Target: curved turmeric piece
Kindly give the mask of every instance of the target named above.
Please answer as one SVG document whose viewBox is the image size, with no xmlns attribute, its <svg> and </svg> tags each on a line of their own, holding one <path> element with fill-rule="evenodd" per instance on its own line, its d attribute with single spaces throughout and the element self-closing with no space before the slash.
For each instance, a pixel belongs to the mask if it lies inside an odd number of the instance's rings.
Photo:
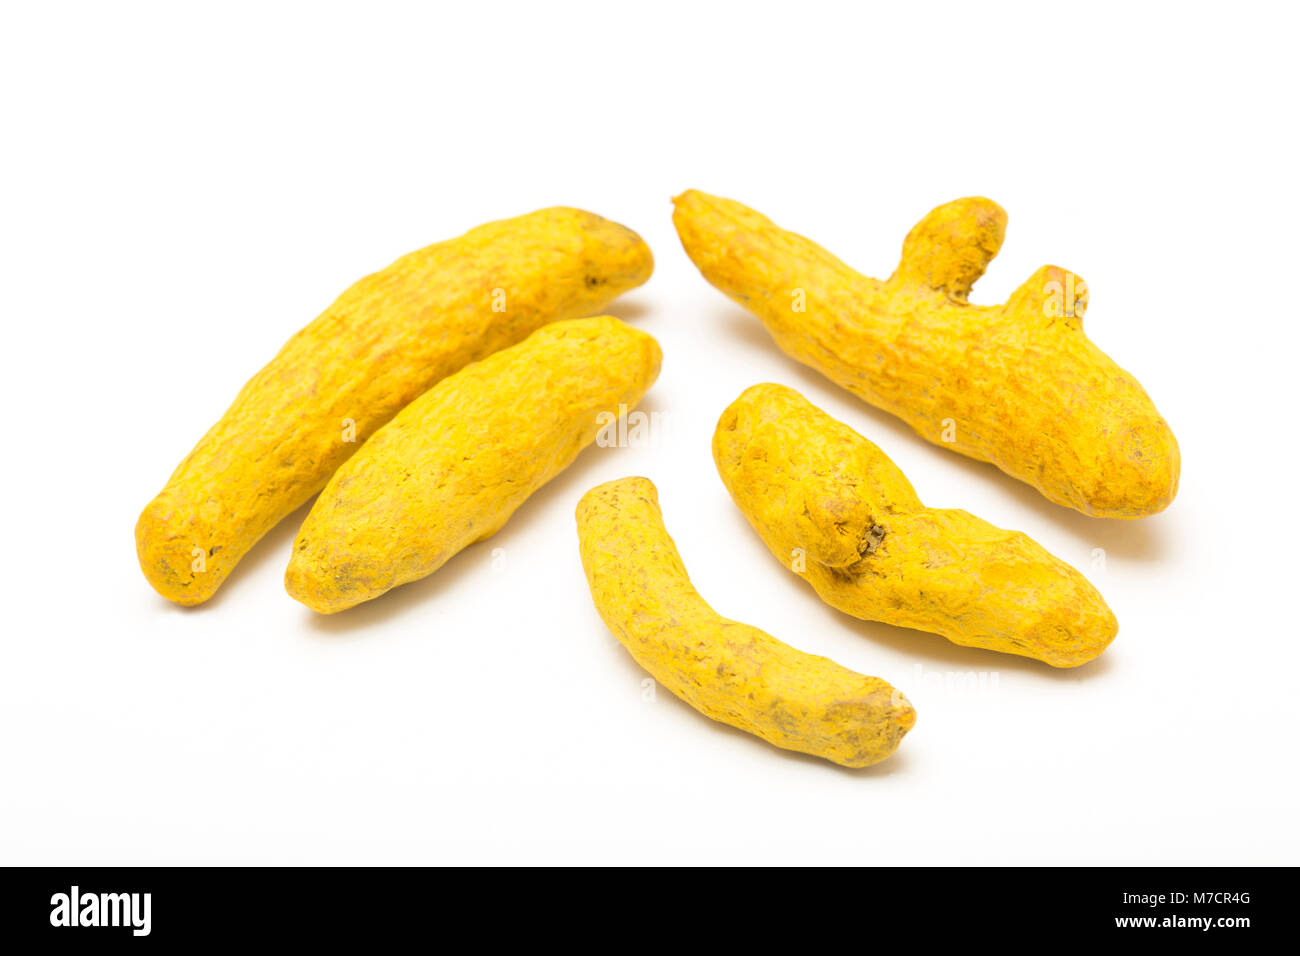
<svg viewBox="0 0 1300 956">
<path fill-rule="evenodd" d="M 335 473 L 311 510 L 297 536 L 284 580 L 289 594 L 319 613 L 335 613 L 432 573 L 463 548 L 494 535 L 530 495 L 569 465 L 622 410 L 634 405 L 656 379 L 663 356 L 654 338 L 610 316 L 551 323 L 524 340 L 452 375 L 404 408 Z"/>
<path fill-rule="evenodd" d="M 675 546 L 664 527 L 655 486 L 646 478 L 630 477 L 597 486 L 584 495 L 576 509 L 581 556 L 595 607 L 607 626 L 643 668 L 672 693 L 709 718 L 742 729 L 778 747 L 815 755 L 851 768 L 876 764 L 891 755 L 916 721 L 915 710 L 887 681 L 855 673 L 824 657 L 804 653 L 751 626 L 721 617 L 703 600 L 692 585 Z"/>
<path fill-rule="evenodd" d="M 179 465 L 165 486 L 141 513 L 134 532 L 140 565 L 151 585 L 164 597 L 182 605 L 197 605 L 212 596 L 245 553 L 270 529 L 320 491 L 332 473 L 381 426 L 431 386 L 462 367 L 521 340 L 548 321 L 593 315 L 619 294 L 645 282 L 654 267 L 650 250 L 632 230 L 582 210 L 557 207 L 481 226 L 460 237 L 413 252 L 351 286 L 325 312 L 291 338 L 276 357 L 245 385 L 229 408 Z"/>
<path fill-rule="evenodd" d="M 783 385 L 765 384 L 750 387 L 722 413 L 712 441 L 716 468 L 732 497 L 776 558 L 804 578 L 826 603 L 854 617 L 937 633 L 956 643 L 1030 657 L 1057 667 L 1075 667 L 1097 657 L 1115 637 L 1118 623 L 1100 595 L 1082 575 L 1022 533 L 1000 529 L 964 511 L 925 508 L 904 475 L 878 447 Z"/>
<path fill-rule="evenodd" d="M 675 199 L 674 222 L 686 252 L 709 282 L 760 317 L 782 350 L 873 405 L 903 419 L 925 439 L 996 467 L 1036 488 L 1050 500 L 1096 517 L 1138 518 L 1162 511 L 1176 495 L 1180 463 L 1177 441 L 1141 385 L 1089 340 L 1081 328 L 1088 290 L 1080 278 L 1055 266 L 1042 267 L 1001 306 L 970 305 L 969 291 L 1001 247 L 1007 216 L 998 205 L 983 197 L 956 200 L 933 210 L 907 235 L 898 269 L 884 282 L 859 274 L 808 239 L 784 230 L 743 204 L 691 190 Z"/>
</svg>

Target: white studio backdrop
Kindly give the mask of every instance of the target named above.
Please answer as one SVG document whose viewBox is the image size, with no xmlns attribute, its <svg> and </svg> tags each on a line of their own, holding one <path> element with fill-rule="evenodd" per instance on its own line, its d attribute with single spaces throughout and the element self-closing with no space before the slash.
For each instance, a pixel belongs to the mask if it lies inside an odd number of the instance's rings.
<svg viewBox="0 0 1300 956">
<path fill-rule="evenodd" d="M 1297 862 L 1294 418 L 1297 343 L 1294 12 L 1285 5 L 793 4 L 228 4 L 218 9 L 132 3 L 5 5 L 1 23 L 0 261 L 5 331 L 5 621 L 0 668 L 0 862 L 55 864 L 580 862 L 1213 864 Z M 609 308 L 661 341 L 664 371 L 641 407 L 659 424 L 643 447 L 589 449 L 490 540 L 466 550 L 432 577 L 341 615 L 322 619 L 285 595 L 281 578 L 303 510 L 266 537 L 207 606 L 185 611 L 157 598 L 137 568 L 131 531 L 137 514 L 251 375 L 352 281 L 409 251 L 488 221 L 555 204 L 582 206 L 637 229 L 657 257 L 653 279 Z M 1168 512 L 1140 522 L 1096 521 L 1058 507 L 994 469 L 942 451 L 781 354 L 756 320 L 709 287 L 684 255 L 671 224 L 671 196 L 692 186 L 745 202 L 874 276 L 889 274 L 908 228 L 935 205 L 963 195 L 989 195 L 1010 213 L 1006 243 L 972 298 L 997 303 L 1046 262 L 1076 270 L 1091 286 L 1087 333 L 1146 386 L 1182 443 L 1182 491 Z M 1099 661 L 1069 672 L 838 614 L 774 561 L 725 493 L 708 451 L 717 414 L 749 384 L 784 382 L 882 447 L 932 506 L 959 507 L 1030 535 L 1091 578 L 1119 618 L 1120 635 Z M 692 580 L 717 611 L 899 687 L 917 706 L 918 723 L 891 760 L 857 773 L 777 750 L 643 686 L 646 677 L 595 616 L 579 562 L 573 508 L 587 487 L 632 473 L 651 477 Z"/>
</svg>

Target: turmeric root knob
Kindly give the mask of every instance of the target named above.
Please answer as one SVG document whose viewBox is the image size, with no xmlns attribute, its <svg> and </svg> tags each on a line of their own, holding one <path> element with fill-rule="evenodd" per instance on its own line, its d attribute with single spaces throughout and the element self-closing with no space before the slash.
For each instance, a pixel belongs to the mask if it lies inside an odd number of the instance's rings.
<svg viewBox="0 0 1300 956">
<path fill-rule="evenodd" d="M 933 210 L 910 231 L 905 240 L 900 264 L 889 282 L 897 286 L 919 283 L 944 292 L 952 301 L 965 304 L 973 286 L 999 251 L 1004 239 L 1007 220 L 1006 212 L 992 200 L 976 197 L 955 200 Z"/>
</svg>

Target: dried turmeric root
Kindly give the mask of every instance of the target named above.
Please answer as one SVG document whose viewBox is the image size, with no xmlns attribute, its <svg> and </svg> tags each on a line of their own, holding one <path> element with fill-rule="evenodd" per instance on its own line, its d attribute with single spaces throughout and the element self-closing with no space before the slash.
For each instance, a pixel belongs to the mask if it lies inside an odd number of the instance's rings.
<svg viewBox="0 0 1300 956">
<path fill-rule="evenodd" d="M 718 471 L 733 499 L 778 560 L 801 575 L 827 604 L 855 617 L 937 633 L 956 643 L 1035 658 L 1056 667 L 1076 667 L 1098 656 L 1117 634 L 1117 621 L 1099 594 L 1082 575 L 1022 533 L 1000 529 L 964 511 L 925 508 L 902 473 L 877 446 L 811 404 L 792 388 L 765 383 L 749 388 L 723 412 L 714 434 L 713 451 Z"/>
<path fill-rule="evenodd" d="M 636 404 L 658 375 L 662 355 L 654 338 L 609 316 L 552 323 L 524 340 L 452 375 L 402 410 L 335 473 L 311 510 L 296 539 L 284 582 L 290 595 L 320 613 L 335 613 L 432 573 L 463 548 L 494 535 L 532 493 L 564 469 L 621 409 Z"/>
<path fill-rule="evenodd" d="M 161 595 L 184 606 L 208 600 L 255 541 L 320 490 L 332 473 L 376 430 L 429 387 L 469 363 L 519 341 L 546 322 L 595 314 L 617 295 L 646 281 L 654 267 L 651 252 L 637 235 L 624 227 L 578 209 L 553 208 L 481 226 L 458 238 L 413 252 L 349 288 L 318 318 L 291 338 L 278 355 L 246 384 L 225 414 L 180 464 L 161 493 L 143 511 L 135 530 L 139 561 L 146 578 Z"/>
<path fill-rule="evenodd" d="M 993 201 L 980 198 L 960 199 L 934 209 L 906 237 L 899 269 L 885 282 L 861 275 L 809 240 L 785 230 L 740 203 L 691 190 L 676 198 L 674 221 L 685 250 L 709 282 L 760 317 L 781 349 L 871 404 L 903 419 L 927 440 L 995 466 L 1034 487 L 1052 501 L 1098 517 L 1133 518 L 1159 513 L 1175 498 L 1179 478 L 1180 452 L 1171 430 L 1139 383 L 1090 342 L 1081 328 L 1087 289 L 1078 277 L 1052 265 L 1041 268 L 1001 306 L 970 305 L 968 294 L 1002 244 L 1007 215 Z"/>
<path fill-rule="evenodd" d="M 797 650 L 754 627 L 718 616 L 694 589 L 673 542 L 664 527 L 655 486 L 646 478 L 630 477 L 596 486 L 579 501 L 576 514 L 582 560 L 595 606 L 608 628 L 655 680 L 705 716 L 748 732 L 778 747 L 815 755 L 851 768 L 876 764 L 891 755 L 915 722 L 915 710 L 888 682 L 853 672 L 828 659 Z"/>
</svg>

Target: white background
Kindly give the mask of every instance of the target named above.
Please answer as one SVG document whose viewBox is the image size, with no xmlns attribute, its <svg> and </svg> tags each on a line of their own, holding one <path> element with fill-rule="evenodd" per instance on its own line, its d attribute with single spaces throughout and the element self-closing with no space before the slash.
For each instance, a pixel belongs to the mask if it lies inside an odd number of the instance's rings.
<svg viewBox="0 0 1300 956">
<path fill-rule="evenodd" d="M 1040 4 L 827 6 L 804 2 L 775 5 L 317 5 L 6 5 L 0 27 L 4 391 L 5 615 L 0 683 L 0 853 L 4 862 L 53 864 L 514 862 L 1169 863 L 1299 863 L 1296 821 L 1296 348 L 1295 21 L 1285 6 L 1094 5 L 1054 14 Z M 320 618 L 285 595 L 281 576 L 302 511 L 265 538 L 206 607 L 185 611 L 156 597 L 137 568 L 131 531 L 138 513 L 247 378 L 351 282 L 412 249 L 551 203 L 584 207 L 638 229 L 657 255 L 653 280 L 610 308 L 662 342 L 664 371 L 643 406 L 672 423 L 648 448 L 589 450 L 488 542 L 468 549 L 432 577 L 340 616 Z M 1147 387 L 1182 443 L 1182 492 L 1167 513 L 1138 523 L 1093 520 L 1050 504 L 1027 486 L 933 446 L 780 354 L 757 322 L 706 284 L 683 254 L 670 222 L 670 197 L 691 186 L 742 200 L 877 277 L 892 271 L 905 231 L 934 205 L 966 194 L 990 195 L 1010 212 L 1006 244 L 973 299 L 996 303 L 1045 262 L 1073 268 L 1091 284 L 1088 334 Z M 1120 619 L 1120 636 L 1099 661 L 1069 672 L 847 617 L 826 607 L 767 553 L 717 480 L 708 445 L 718 412 L 748 384 L 786 382 L 882 446 L 932 506 L 958 507 L 1029 534 L 1092 578 Z M 629 473 L 651 477 L 694 583 L 718 611 L 900 687 L 920 716 L 895 758 L 858 773 L 780 750 L 703 718 L 665 692 L 643 701 L 641 672 L 592 610 L 578 556 L 572 509 L 587 487 Z M 984 672 L 986 692 L 961 691 L 953 679 Z"/>
</svg>

